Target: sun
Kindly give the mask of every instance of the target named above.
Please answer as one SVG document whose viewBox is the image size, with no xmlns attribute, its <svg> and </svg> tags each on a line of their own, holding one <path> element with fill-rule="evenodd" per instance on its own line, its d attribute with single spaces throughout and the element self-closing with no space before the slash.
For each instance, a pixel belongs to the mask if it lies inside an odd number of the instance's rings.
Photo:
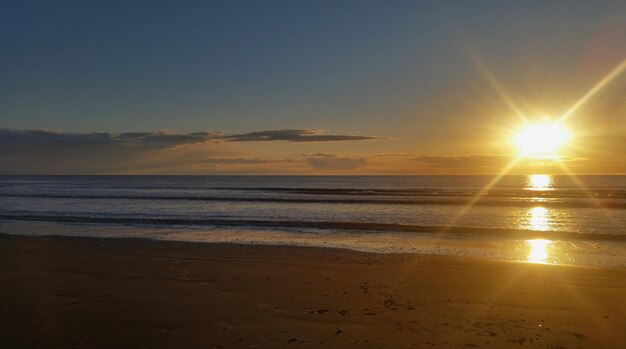
<svg viewBox="0 0 626 349">
<path fill-rule="evenodd" d="M 557 157 L 559 150 L 569 142 L 571 138 L 571 134 L 569 130 L 559 122 L 550 122 L 548 119 L 534 124 L 527 124 L 515 134 L 514 141 L 519 150 L 519 155 L 525 157 L 541 158 L 546 157 Z"/>
</svg>

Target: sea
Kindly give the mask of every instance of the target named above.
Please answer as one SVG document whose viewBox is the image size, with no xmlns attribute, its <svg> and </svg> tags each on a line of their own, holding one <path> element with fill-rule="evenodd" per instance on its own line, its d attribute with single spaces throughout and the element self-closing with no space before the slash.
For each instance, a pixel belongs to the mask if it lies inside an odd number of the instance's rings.
<svg viewBox="0 0 626 349">
<path fill-rule="evenodd" d="M 341 248 L 378 253 L 413 253 L 442 254 L 546 264 L 575 264 L 626 267 L 626 176 L 559 176 L 536 174 L 525 176 L 171 176 L 0 176 L 0 232 L 5 234 L 78 236 L 108 238 L 131 238 L 196 242 L 307 246 Z"/>
</svg>

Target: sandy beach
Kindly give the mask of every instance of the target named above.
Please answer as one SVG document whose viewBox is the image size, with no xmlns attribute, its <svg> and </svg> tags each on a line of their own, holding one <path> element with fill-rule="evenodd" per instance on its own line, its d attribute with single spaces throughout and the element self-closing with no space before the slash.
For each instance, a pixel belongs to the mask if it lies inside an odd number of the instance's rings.
<svg viewBox="0 0 626 349">
<path fill-rule="evenodd" d="M 329 347 L 498 348 L 509 347 L 544 348 L 622 348 L 626 342 L 626 270 L 508 263 L 447 256 L 370 254 L 336 249 L 157 242 L 143 240 L 52 237 L 24 237 L 0 235 L 0 348 L 51 348 L 55 347 L 110 348 L 170 348 Z"/>
<path fill-rule="evenodd" d="M 331 249 L 157 242 L 139 240 L 44 237 L 24 237 L 0 235 L 0 305 L 3 315 L 0 319 L 0 348 L 44 348 L 61 347 L 108 348 L 155 347 L 222 348 L 314 346 L 333 347 L 497 348 L 508 347 L 541 348 L 621 348 L 626 342 L 626 271 L 622 269 L 602 269 L 484 261 L 458 257 L 419 255 L 383 255 Z"/>
</svg>

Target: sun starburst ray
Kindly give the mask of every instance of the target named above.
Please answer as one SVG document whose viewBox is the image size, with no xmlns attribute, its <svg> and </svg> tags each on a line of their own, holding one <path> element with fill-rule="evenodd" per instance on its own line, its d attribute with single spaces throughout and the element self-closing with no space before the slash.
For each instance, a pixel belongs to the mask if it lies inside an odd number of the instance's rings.
<svg viewBox="0 0 626 349">
<path fill-rule="evenodd" d="M 562 123 L 572 115 L 583 105 L 590 99 L 606 86 L 613 80 L 626 70 L 626 59 L 625 59 L 599 81 L 568 109 L 560 116 L 559 122 Z"/>
</svg>

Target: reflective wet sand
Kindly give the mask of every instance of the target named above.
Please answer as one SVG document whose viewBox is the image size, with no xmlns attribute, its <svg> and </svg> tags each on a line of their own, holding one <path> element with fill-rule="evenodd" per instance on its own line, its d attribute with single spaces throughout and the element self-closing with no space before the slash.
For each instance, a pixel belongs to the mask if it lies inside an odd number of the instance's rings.
<svg viewBox="0 0 626 349">
<path fill-rule="evenodd" d="M 78 347 L 99 348 L 201 348 L 289 348 L 303 346 L 330 348 L 517 348 L 622 348 L 626 339 L 624 330 L 626 274 L 623 268 L 597 268 L 489 261 L 441 255 L 398 254 L 376 254 L 336 249 L 218 244 L 198 244 L 122 239 L 91 239 L 44 237 L 12 237 L 0 234 L 0 273 L 3 281 L 0 285 L 0 347 L 21 348 Z M 541 251 L 535 257 L 544 258 Z"/>
</svg>

